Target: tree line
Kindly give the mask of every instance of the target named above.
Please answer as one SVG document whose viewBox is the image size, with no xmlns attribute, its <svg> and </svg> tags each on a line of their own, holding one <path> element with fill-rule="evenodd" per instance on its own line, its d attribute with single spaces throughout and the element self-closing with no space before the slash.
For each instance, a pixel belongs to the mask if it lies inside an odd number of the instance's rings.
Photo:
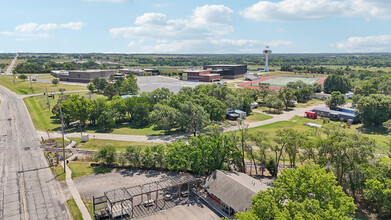
<svg viewBox="0 0 391 220">
<path fill-rule="evenodd" d="M 339 126 L 325 124 L 324 128 L 303 132 L 292 129 L 277 130 L 274 135 L 259 131 L 252 132 L 242 122 L 238 122 L 239 129 L 237 132 L 223 133 L 216 127 L 211 128 L 209 133 L 191 137 L 188 141 L 178 141 L 171 144 L 148 147 L 137 147 L 129 146 L 124 153 L 116 154 L 114 148 L 105 147 L 100 149 L 95 155 L 96 160 L 109 165 L 116 163 L 122 166 L 128 166 L 152 169 L 159 168 L 174 171 L 189 171 L 202 175 L 207 175 L 217 169 L 245 172 L 245 168 L 253 170 L 259 175 L 265 176 L 267 170 L 270 175 L 277 177 L 274 187 L 265 191 L 261 191 L 252 199 L 253 206 L 249 212 L 236 214 L 238 219 L 294 219 L 300 217 L 304 218 L 347 219 L 351 218 L 356 208 L 354 202 L 368 207 L 370 211 L 377 213 L 379 217 L 391 217 L 390 204 L 391 200 L 389 196 L 391 184 L 391 159 L 385 156 L 374 156 L 375 141 L 358 133 L 348 132 Z M 253 162 L 250 168 L 246 161 Z M 291 168 L 282 168 L 282 164 Z"/>
</svg>

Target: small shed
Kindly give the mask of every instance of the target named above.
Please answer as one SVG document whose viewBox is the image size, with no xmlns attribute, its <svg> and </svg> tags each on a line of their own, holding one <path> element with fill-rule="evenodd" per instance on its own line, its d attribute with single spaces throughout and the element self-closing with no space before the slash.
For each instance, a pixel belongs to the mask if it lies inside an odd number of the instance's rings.
<svg viewBox="0 0 391 220">
<path fill-rule="evenodd" d="M 228 119 L 230 119 L 235 120 L 239 118 L 244 119 L 246 119 L 246 112 L 236 109 L 227 109 L 227 114 L 226 112 L 227 118 Z"/>
</svg>

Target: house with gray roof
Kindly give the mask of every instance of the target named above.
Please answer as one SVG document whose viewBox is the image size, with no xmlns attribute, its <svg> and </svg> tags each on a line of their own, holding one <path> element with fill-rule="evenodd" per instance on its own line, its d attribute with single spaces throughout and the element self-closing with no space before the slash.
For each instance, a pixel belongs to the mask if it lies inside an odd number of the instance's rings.
<svg viewBox="0 0 391 220">
<path fill-rule="evenodd" d="M 209 197 L 216 201 L 223 209 L 225 211 L 231 215 L 232 214 L 238 212 L 243 212 L 250 209 L 251 205 L 251 198 L 256 195 L 259 191 L 264 190 L 272 186 L 273 180 L 269 179 L 261 179 L 263 180 L 256 179 L 244 173 L 219 170 L 215 170 L 211 175 L 207 177 L 203 184 L 203 188 L 207 191 Z"/>
</svg>

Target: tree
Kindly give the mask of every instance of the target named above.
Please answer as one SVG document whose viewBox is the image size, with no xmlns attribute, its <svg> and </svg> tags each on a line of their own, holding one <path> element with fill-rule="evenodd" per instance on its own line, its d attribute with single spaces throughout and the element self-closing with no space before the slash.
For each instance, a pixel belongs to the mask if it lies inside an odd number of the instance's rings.
<svg viewBox="0 0 391 220">
<path fill-rule="evenodd" d="M 300 80 L 299 81 L 293 82 L 289 82 L 286 86 L 286 88 L 292 89 L 293 92 L 298 102 L 303 103 L 304 103 L 311 99 L 311 96 L 314 92 L 314 87 Z"/>
<path fill-rule="evenodd" d="M 98 91 L 99 93 L 101 91 L 100 80 L 98 77 L 95 77 L 93 80 L 92 84 L 93 84 Z M 102 91 L 104 89 L 103 87 Z"/>
<path fill-rule="evenodd" d="M 121 92 L 125 94 L 130 94 L 134 95 L 139 93 L 138 92 L 139 88 L 137 84 L 137 80 L 133 74 L 128 74 L 127 76 L 127 80 L 124 81 L 121 86 Z"/>
<path fill-rule="evenodd" d="M 379 126 L 384 122 L 385 122 L 390 119 L 391 119 L 391 98 L 390 96 L 386 96 L 379 94 L 372 94 L 372 95 L 365 97 L 363 97 L 359 100 L 358 105 L 358 110 L 360 118 L 366 127 L 367 126 Z"/>
<path fill-rule="evenodd" d="M 28 79 L 26 78 L 28 77 L 24 74 L 20 74 L 22 75 L 19 75 L 19 79 L 24 80 Z"/>
<path fill-rule="evenodd" d="M 104 89 L 104 95 L 108 97 L 109 100 L 113 99 L 112 98 L 116 93 L 114 86 L 111 84 L 107 84 L 105 88 Z"/>
<path fill-rule="evenodd" d="M 95 84 L 96 83 L 93 83 L 98 90 L 99 91 L 103 91 L 109 83 L 104 79 L 102 77 L 100 80 L 99 78 L 98 85 L 97 87 Z"/>
<path fill-rule="evenodd" d="M 210 123 L 209 117 L 210 118 L 209 114 L 204 110 L 204 108 L 199 105 L 193 103 L 189 101 L 187 101 L 180 105 L 180 110 L 179 121 L 180 125 L 188 131 L 193 133 L 196 137 L 198 132 Z"/>
<path fill-rule="evenodd" d="M 331 109 L 333 110 L 337 108 L 340 105 L 342 105 L 346 103 L 346 101 L 345 96 L 338 91 L 333 91 L 331 94 L 331 98 L 326 101 L 326 105 Z"/>
<path fill-rule="evenodd" d="M 318 166 L 305 165 L 294 169 L 285 169 L 274 184 L 273 182 L 274 187 L 271 187 L 264 191 L 262 189 L 257 195 L 252 198 L 252 207 L 248 214 L 236 214 L 237 219 L 328 219 L 352 219 L 356 208 L 353 199 L 345 194 L 340 186 L 337 186 L 337 182 L 333 174 Z"/>
<path fill-rule="evenodd" d="M 273 107 L 274 111 L 280 111 L 280 110 L 283 106 L 284 105 L 282 100 L 280 99 L 276 96 L 268 96 L 265 101 L 265 106 L 269 108 L 269 110 L 270 112 Z"/>
<path fill-rule="evenodd" d="M 115 150 L 115 148 L 111 147 L 103 147 L 99 149 L 99 150 L 94 156 L 97 161 L 102 161 L 106 164 L 109 165 L 113 164 L 116 160 L 117 156 Z"/>
<path fill-rule="evenodd" d="M 376 162 L 374 167 L 369 169 L 369 178 L 365 182 L 365 186 L 364 195 L 371 207 L 375 208 L 378 213 L 385 219 L 391 218 L 391 159 L 387 157 L 382 157 Z"/>
<path fill-rule="evenodd" d="M 293 107 L 294 105 L 293 101 L 294 102 L 296 98 L 296 96 L 294 94 L 293 90 L 289 88 L 282 88 L 284 89 L 280 89 L 278 94 L 279 100 L 280 98 L 283 102 L 286 110 L 288 110 L 289 107 Z"/>
<path fill-rule="evenodd" d="M 90 92 L 93 93 L 95 89 L 95 87 L 93 83 L 90 83 L 87 87 Z"/>
<path fill-rule="evenodd" d="M 141 164 L 141 147 L 138 147 L 130 146 L 126 148 L 125 155 L 124 155 L 126 159 L 129 163 L 130 164 L 134 166 L 139 167 Z"/>
<path fill-rule="evenodd" d="M 318 161 L 321 166 L 328 166 L 329 169 L 333 171 L 339 184 L 342 185 L 348 182 L 348 178 L 352 175 L 354 171 L 363 165 L 368 164 L 373 157 L 375 142 L 374 140 L 362 135 L 358 133 L 348 133 L 338 126 L 333 126 L 325 129 L 326 137 L 324 138 L 319 138 L 318 145 L 318 153 L 319 157 Z M 353 194 L 357 186 L 352 184 L 353 188 Z"/>
<path fill-rule="evenodd" d="M 52 84 L 57 85 L 59 82 L 60 81 L 56 78 L 55 78 L 53 79 L 52 80 Z"/>
<path fill-rule="evenodd" d="M 165 131 L 170 132 L 172 128 L 176 128 L 178 125 L 178 118 L 179 114 L 180 114 L 178 110 L 169 106 L 161 104 L 156 104 L 153 111 L 151 112 L 150 117 L 150 121 L 158 127 L 156 128 L 167 130 Z"/>
<path fill-rule="evenodd" d="M 324 88 L 324 92 L 330 94 L 334 91 L 338 91 L 343 94 L 344 94 L 351 90 L 351 85 L 350 81 L 346 77 L 338 75 L 332 74 L 333 75 L 329 75 L 326 79 L 323 86 Z"/>
<path fill-rule="evenodd" d="M 99 116 L 97 120 L 97 124 L 101 129 L 105 131 L 110 129 L 114 127 L 115 126 L 115 122 L 113 118 L 112 113 L 108 111 L 103 111 Z"/>
<path fill-rule="evenodd" d="M 115 95 L 110 103 L 110 109 L 113 114 L 115 119 L 120 122 L 120 121 L 124 120 L 124 119 L 126 115 L 126 106 L 124 101 L 120 96 L 116 95 L 116 97 Z"/>
<path fill-rule="evenodd" d="M 150 117 L 149 119 L 150 108 L 148 104 L 144 102 L 139 102 L 135 107 L 134 113 L 132 115 L 132 123 L 137 126 L 143 126 L 148 125 Z"/>
<path fill-rule="evenodd" d="M 289 128 L 288 129 L 278 130 L 277 129 L 277 134 L 275 140 L 276 143 L 280 145 L 280 149 L 286 152 L 288 155 L 290 163 L 290 167 L 296 167 L 297 157 L 299 150 L 304 144 L 306 140 L 306 136 L 303 134 L 293 129 Z M 276 159 L 277 168 L 278 167 L 282 153 L 282 151 L 280 151 L 278 157 L 274 158 Z"/>
<path fill-rule="evenodd" d="M 260 166 L 262 177 L 264 174 L 264 172 L 266 168 L 267 160 L 267 156 L 266 151 L 271 148 L 270 140 L 267 133 L 262 131 L 257 131 L 259 132 L 255 132 L 250 135 L 250 140 L 254 142 L 257 147 L 259 148 L 257 157 L 253 157 L 254 162 L 255 164 L 255 159 L 259 161 L 261 165 L 261 168 Z"/>
</svg>

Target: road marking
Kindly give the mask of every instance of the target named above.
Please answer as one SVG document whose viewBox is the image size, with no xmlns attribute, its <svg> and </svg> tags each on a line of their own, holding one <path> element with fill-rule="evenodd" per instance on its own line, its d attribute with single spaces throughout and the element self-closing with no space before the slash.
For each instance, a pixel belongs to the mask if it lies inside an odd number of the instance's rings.
<svg viewBox="0 0 391 220">
<path fill-rule="evenodd" d="M 22 174 L 23 175 L 22 173 L 19 173 L 19 179 L 20 191 L 22 199 L 23 206 L 24 218 L 26 220 L 30 219 L 28 217 L 28 216 L 26 200 L 25 196 L 24 181 Z"/>
</svg>

